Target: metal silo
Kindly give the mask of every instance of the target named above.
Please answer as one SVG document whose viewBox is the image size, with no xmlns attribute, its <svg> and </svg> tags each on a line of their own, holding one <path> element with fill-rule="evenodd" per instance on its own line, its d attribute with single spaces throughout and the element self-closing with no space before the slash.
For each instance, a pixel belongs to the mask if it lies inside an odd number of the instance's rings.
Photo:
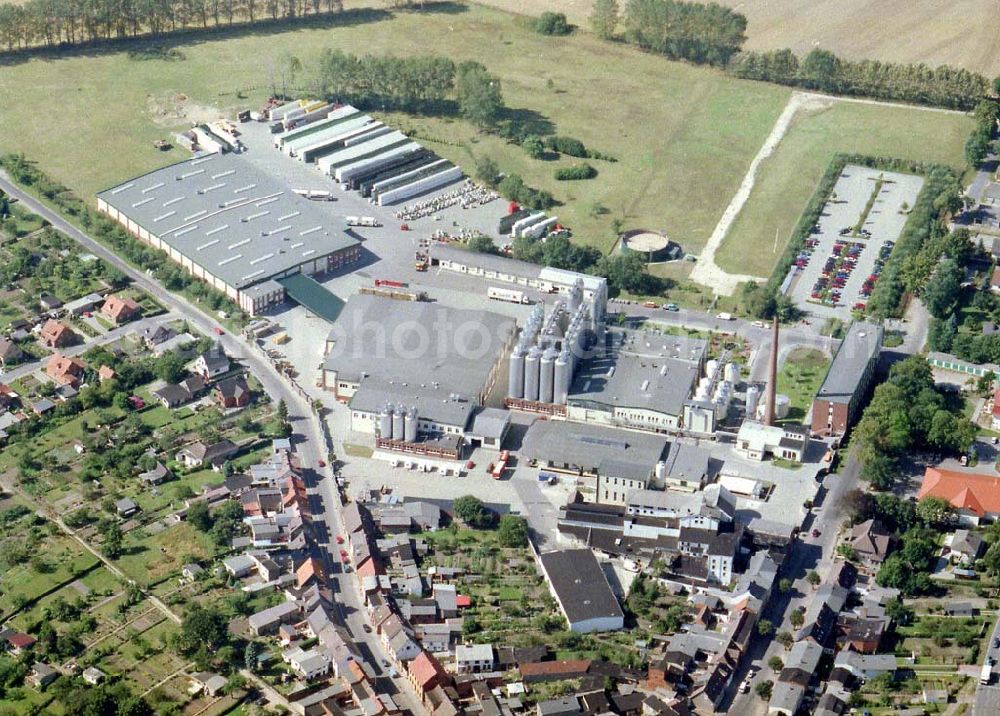
<svg viewBox="0 0 1000 716">
<path fill-rule="evenodd" d="M 761 394 L 760 388 L 756 385 L 752 385 L 748 387 L 746 395 L 746 418 L 752 420 L 756 419 L 757 411 Z"/>
<path fill-rule="evenodd" d="M 528 351 L 525 361 L 524 399 L 530 401 L 537 401 L 539 397 L 539 374 L 541 351 L 536 345 Z"/>
<path fill-rule="evenodd" d="M 516 345 L 512 351 L 509 360 L 509 372 L 508 397 L 515 399 L 523 399 L 524 389 L 525 351 L 521 345 Z"/>
<path fill-rule="evenodd" d="M 379 413 L 379 431 L 380 437 L 387 439 L 392 439 L 392 416 L 393 408 L 391 404 L 386 404 Z"/>
<path fill-rule="evenodd" d="M 405 429 L 404 431 L 405 441 L 411 443 L 415 442 L 417 438 L 418 426 L 418 412 L 416 407 L 411 407 L 405 417 Z"/>
<path fill-rule="evenodd" d="M 733 385 L 737 385 L 740 383 L 741 373 L 739 365 L 730 361 L 725 366 L 724 372 L 725 380 Z"/>
<path fill-rule="evenodd" d="M 553 403 L 554 369 L 554 365 L 559 353 L 555 349 L 550 347 L 543 354 L 540 361 L 539 398 L 539 402 L 549 403 Z"/>
<path fill-rule="evenodd" d="M 397 406 L 392 417 L 392 424 L 393 440 L 403 440 L 405 432 L 405 407 L 401 406 Z"/>
<path fill-rule="evenodd" d="M 583 302 L 583 282 L 581 278 L 579 278 L 575 281 L 571 290 L 569 303 L 570 311 L 575 313 Z"/>
<path fill-rule="evenodd" d="M 555 362 L 554 371 L 553 402 L 559 404 L 565 404 L 568 397 L 568 392 L 571 386 L 573 369 L 573 359 L 571 354 L 565 349 L 559 356 Z"/>
</svg>

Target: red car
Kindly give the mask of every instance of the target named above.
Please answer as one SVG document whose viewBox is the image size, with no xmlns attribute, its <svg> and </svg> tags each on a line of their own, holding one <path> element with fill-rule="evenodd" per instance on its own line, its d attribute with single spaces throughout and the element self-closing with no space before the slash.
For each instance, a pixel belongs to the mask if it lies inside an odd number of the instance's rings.
<svg viewBox="0 0 1000 716">
<path fill-rule="evenodd" d="M 215 327 L 212 329 L 215 334 L 220 335 L 220 336 L 225 334 L 225 332 L 219 327 Z"/>
<path fill-rule="evenodd" d="M 820 530 L 814 528 L 811 533 L 811 534 L 813 538 L 818 538 L 821 534 Z"/>
<path fill-rule="evenodd" d="M 326 462 L 323 460 L 318 460 L 318 466 L 322 468 L 326 467 Z"/>
<path fill-rule="evenodd" d="M 336 540 L 337 544 L 344 544 L 344 540 L 343 536 L 338 535 L 337 537 L 336 535 Z"/>
</svg>

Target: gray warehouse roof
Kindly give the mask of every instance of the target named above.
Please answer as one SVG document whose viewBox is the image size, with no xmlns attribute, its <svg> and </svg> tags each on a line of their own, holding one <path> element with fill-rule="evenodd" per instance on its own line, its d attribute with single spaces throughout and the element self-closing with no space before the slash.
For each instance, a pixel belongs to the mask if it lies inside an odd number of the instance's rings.
<svg viewBox="0 0 1000 716">
<path fill-rule="evenodd" d="M 573 405 L 592 403 L 610 407 L 652 409 L 670 415 L 680 415 L 699 375 L 700 362 L 706 351 L 706 342 L 700 339 L 665 335 L 634 331 L 617 331 L 609 333 L 614 343 L 607 353 L 585 360 L 577 372 L 567 400 Z"/>
<path fill-rule="evenodd" d="M 591 424 L 573 423 L 557 420 L 536 420 L 529 428 L 525 435 L 519 452 L 524 458 L 570 464 L 592 469 L 604 464 L 610 466 L 624 463 L 643 466 L 648 472 L 662 457 L 669 442 L 665 437 L 656 434 L 610 428 Z"/>
<path fill-rule="evenodd" d="M 835 355 L 816 397 L 836 402 L 849 402 L 862 377 L 865 368 L 872 357 L 877 355 L 881 349 L 883 334 L 883 326 L 862 322 L 853 322 Z"/>
<path fill-rule="evenodd" d="M 556 595 L 571 624 L 593 619 L 625 616 L 595 556 L 589 549 L 583 548 L 545 553 L 540 556 L 543 568 Z"/>
<path fill-rule="evenodd" d="M 415 407 L 421 419 L 433 421 L 445 425 L 457 426 L 464 431 L 477 404 L 471 397 L 453 399 L 450 392 L 444 387 L 435 388 L 428 384 L 424 385 L 385 380 L 381 378 L 370 377 L 364 380 L 350 402 L 350 409 L 368 413 L 378 412 L 388 403 L 398 406 Z"/>
<path fill-rule="evenodd" d="M 468 399 L 478 399 L 492 367 L 515 330 L 515 319 L 486 311 L 448 308 L 436 303 L 400 301 L 371 295 L 357 295 L 350 298 L 328 336 L 328 354 L 324 366 L 327 371 L 336 371 L 339 378 L 357 382 L 374 378 L 413 394 L 444 398 L 454 393 Z"/>
<path fill-rule="evenodd" d="M 359 243 L 344 232 L 339 220 L 235 154 L 211 154 L 190 159 L 146 174 L 98 194 L 99 198 L 210 274 L 239 290 Z"/>
</svg>

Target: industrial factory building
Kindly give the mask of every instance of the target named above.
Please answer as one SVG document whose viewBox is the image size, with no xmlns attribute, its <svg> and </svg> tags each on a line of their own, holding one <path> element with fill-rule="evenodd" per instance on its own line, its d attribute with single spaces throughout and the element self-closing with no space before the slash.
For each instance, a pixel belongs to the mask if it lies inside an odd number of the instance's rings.
<svg viewBox="0 0 1000 716">
<path fill-rule="evenodd" d="M 694 393 L 705 362 L 707 343 L 701 339 L 638 331 L 608 330 L 603 346 L 598 346 L 593 356 L 582 362 L 567 397 L 568 418 L 575 420 L 658 431 L 674 431 L 681 426 L 685 401 Z"/>
<path fill-rule="evenodd" d="M 280 280 L 297 274 L 314 275 L 337 270 L 357 260 L 361 254 L 360 243 L 346 234 L 327 213 L 234 154 L 209 154 L 156 170 L 98 194 L 98 208 L 144 242 L 165 252 L 188 272 L 224 293 L 251 316 L 286 300 L 286 290 Z"/>
<path fill-rule="evenodd" d="M 460 249 L 445 243 L 433 242 L 430 248 L 430 263 L 446 270 L 526 287 L 546 293 L 569 295 L 578 282 L 582 282 L 583 298 L 599 307 L 599 317 L 603 320 L 607 299 L 607 283 L 605 278 L 549 267 L 489 254 Z"/>
<path fill-rule="evenodd" d="M 447 308 L 433 303 L 397 301 L 374 295 L 357 295 L 348 301 L 327 338 L 323 368 L 323 386 L 350 405 L 352 430 L 377 434 L 383 438 L 413 442 L 418 435 L 463 436 L 474 412 L 483 404 L 498 376 L 502 374 L 517 333 L 514 319 L 485 311 Z"/>
<path fill-rule="evenodd" d="M 811 430 L 816 434 L 823 436 L 843 436 L 860 414 L 865 399 L 871 388 L 877 367 L 883 339 L 883 326 L 862 322 L 853 322 L 835 355 L 823 383 L 813 401 Z"/>
</svg>

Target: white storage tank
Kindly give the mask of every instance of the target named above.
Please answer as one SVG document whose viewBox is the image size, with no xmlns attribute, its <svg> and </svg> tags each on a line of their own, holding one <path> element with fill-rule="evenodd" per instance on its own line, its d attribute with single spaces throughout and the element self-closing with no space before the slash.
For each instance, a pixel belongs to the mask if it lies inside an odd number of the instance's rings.
<svg viewBox="0 0 1000 716">
<path fill-rule="evenodd" d="M 719 362 L 715 359 L 711 359 L 706 362 L 705 373 L 706 377 L 710 378 L 714 378 L 719 367 Z"/>
<path fill-rule="evenodd" d="M 525 362 L 524 399 L 530 401 L 537 401 L 539 397 L 539 383 L 541 350 L 537 346 L 533 346 L 528 352 Z"/>
<path fill-rule="evenodd" d="M 405 424 L 404 435 L 405 441 L 411 443 L 416 442 L 418 430 L 418 412 L 416 407 L 411 407 L 405 417 Z"/>
<path fill-rule="evenodd" d="M 734 385 L 739 384 L 741 379 L 741 373 L 739 365 L 733 362 L 726 363 L 724 376 L 726 381 Z"/>
<path fill-rule="evenodd" d="M 756 416 L 761 394 L 760 386 L 754 385 L 750 385 L 747 390 L 746 397 L 746 416 L 752 420 Z"/>
<path fill-rule="evenodd" d="M 508 397 L 515 399 L 523 399 L 524 389 L 525 351 L 521 345 L 516 345 L 512 351 L 509 361 L 509 372 Z"/>
<path fill-rule="evenodd" d="M 571 386 L 573 370 L 573 358 L 571 354 L 568 350 L 564 350 L 555 361 L 553 397 L 553 402 L 559 404 L 565 404 L 568 398 L 568 392 Z"/>
<path fill-rule="evenodd" d="M 775 397 L 775 414 L 778 419 L 783 419 L 787 417 L 790 409 L 790 400 L 788 396 L 783 394 L 777 394 Z"/>
<path fill-rule="evenodd" d="M 539 398 L 539 402 L 549 403 L 553 403 L 554 383 L 554 365 L 559 353 L 555 349 L 550 347 L 544 351 L 540 361 Z"/>
<path fill-rule="evenodd" d="M 405 436 L 405 408 L 402 406 L 397 406 L 393 413 L 392 422 L 392 432 L 394 440 L 403 440 Z"/>
<path fill-rule="evenodd" d="M 386 439 L 391 439 L 393 434 L 392 427 L 392 418 L 393 408 L 391 404 L 388 404 L 383 407 L 379 414 L 379 436 Z"/>
</svg>

